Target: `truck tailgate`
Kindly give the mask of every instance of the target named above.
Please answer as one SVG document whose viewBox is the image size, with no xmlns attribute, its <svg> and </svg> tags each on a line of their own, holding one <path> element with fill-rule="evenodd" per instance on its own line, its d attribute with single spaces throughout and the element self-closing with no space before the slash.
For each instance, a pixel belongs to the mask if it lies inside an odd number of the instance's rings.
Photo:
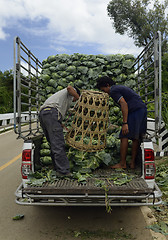
<svg viewBox="0 0 168 240">
<path fill-rule="evenodd" d="M 39 186 L 27 185 L 25 188 L 22 183 L 16 191 L 16 203 L 24 205 L 37 205 L 70 206 L 106 206 L 107 204 L 111 206 L 131 206 L 154 205 L 152 204 L 158 205 L 161 201 L 161 193 L 159 189 L 155 183 L 154 188 L 149 188 L 145 180 L 141 177 L 139 172 L 136 176 L 135 171 L 127 172 L 126 179 L 128 175 L 128 181 L 124 182 L 120 182 L 121 178 L 126 171 L 120 172 L 115 173 L 115 171 L 106 169 L 104 170 L 100 169 L 95 171 L 93 176 L 87 179 L 85 183 L 81 183 L 74 179 L 66 178 L 59 179 L 55 179 L 52 183 L 46 182 Z M 117 175 L 118 177 L 118 183 L 117 180 Z"/>
<path fill-rule="evenodd" d="M 30 194 L 46 195 L 55 194 L 92 194 L 90 195 L 96 194 L 101 195 L 105 193 L 105 191 L 109 193 L 107 194 L 114 195 L 135 195 L 151 193 L 153 192 L 153 189 L 149 189 L 149 188 L 145 181 L 141 178 L 137 178 L 133 179 L 129 182 L 120 186 L 114 184 L 112 180 L 104 178 L 98 178 L 94 179 L 92 178 L 88 178 L 85 184 L 81 184 L 76 180 L 66 179 L 62 179 L 58 180 L 51 184 L 49 183 L 45 183 L 41 186 L 35 187 L 37 186 L 27 186 L 29 187 L 23 189 L 23 193 Z M 102 181 L 103 185 L 104 186 L 99 186 Z"/>
</svg>

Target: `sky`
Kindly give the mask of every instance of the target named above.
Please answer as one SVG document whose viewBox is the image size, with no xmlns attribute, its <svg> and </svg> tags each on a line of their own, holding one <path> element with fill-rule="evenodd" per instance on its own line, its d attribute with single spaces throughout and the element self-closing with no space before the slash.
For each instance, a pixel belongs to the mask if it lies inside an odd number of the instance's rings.
<svg viewBox="0 0 168 240">
<path fill-rule="evenodd" d="M 122 35 L 116 34 L 112 26 L 112 23 L 107 13 L 107 6 L 110 0 L 30 0 L 0 0 L 0 70 L 3 71 L 13 69 L 13 51 L 14 39 L 17 35 L 30 51 L 41 61 L 45 59 L 49 56 L 63 53 L 70 54 L 76 53 L 93 54 L 132 54 L 136 57 L 142 50 L 136 47 L 135 46 L 133 40 L 126 35 Z"/>
</svg>

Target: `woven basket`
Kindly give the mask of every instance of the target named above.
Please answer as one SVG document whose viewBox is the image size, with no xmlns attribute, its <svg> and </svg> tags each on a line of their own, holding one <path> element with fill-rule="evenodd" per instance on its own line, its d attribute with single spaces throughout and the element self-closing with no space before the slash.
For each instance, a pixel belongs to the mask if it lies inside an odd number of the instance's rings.
<svg viewBox="0 0 168 240">
<path fill-rule="evenodd" d="M 72 127 L 66 136 L 66 140 L 67 144 L 79 150 L 91 152 L 98 151 L 104 149 L 106 145 L 106 135 L 108 124 L 108 118 L 109 98 L 108 94 L 102 92 L 96 91 L 83 90 L 79 100 L 78 101 L 78 106 L 72 123 Z"/>
</svg>

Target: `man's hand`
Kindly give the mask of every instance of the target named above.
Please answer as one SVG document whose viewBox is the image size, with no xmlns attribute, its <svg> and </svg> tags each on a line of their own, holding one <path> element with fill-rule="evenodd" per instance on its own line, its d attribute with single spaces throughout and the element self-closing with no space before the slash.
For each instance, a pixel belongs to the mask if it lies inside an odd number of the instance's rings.
<svg viewBox="0 0 168 240">
<path fill-rule="evenodd" d="M 122 97 L 119 102 L 119 105 L 120 103 L 123 119 L 123 123 L 124 123 L 126 123 L 124 124 L 122 126 L 122 134 L 124 135 L 128 134 L 129 131 L 127 122 L 128 116 L 128 107 L 127 103 L 123 97 Z"/>
<path fill-rule="evenodd" d="M 125 135 L 129 133 L 128 124 L 124 124 L 123 126 L 122 124 L 122 134 Z"/>
<path fill-rule="evenodd" d="M 69 132 L 69 129 L 63 124 L 61 124 L 62 128 L 67 132 Z"/>
</svg>

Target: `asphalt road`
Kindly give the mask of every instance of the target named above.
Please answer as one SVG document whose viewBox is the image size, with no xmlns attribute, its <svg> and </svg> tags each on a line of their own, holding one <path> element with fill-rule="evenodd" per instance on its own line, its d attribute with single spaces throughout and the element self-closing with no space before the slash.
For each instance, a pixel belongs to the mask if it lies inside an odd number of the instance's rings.
<svg viewBox="0 0 168 240">
<path fill-rule="evenodd" d="M 69 240 L 74 239 L 78 240 L 92 239 L 90 240 L 109 239 L 121 240 L 125 239 L 148 240 L 153 240 L 150 230 L 146 229 L 146 223 L 140 208 L 138 207 L 114 207 L 111 214 L 107 213 L 105 207 L 55 207 L 21 206 L 16 204 L 14 193 L 21 181 L 20 167 L 21 159 L 20 154 L 22 150 L 23 140 L 16 140 L 16 134 L 12 131 L 0 134 L 0 202 L 0 240 L 57 240 Z M 12 217 L 18 214 L 23 214 L 24 218 L 21 220 L 13 220 Z"/>
</svg>

